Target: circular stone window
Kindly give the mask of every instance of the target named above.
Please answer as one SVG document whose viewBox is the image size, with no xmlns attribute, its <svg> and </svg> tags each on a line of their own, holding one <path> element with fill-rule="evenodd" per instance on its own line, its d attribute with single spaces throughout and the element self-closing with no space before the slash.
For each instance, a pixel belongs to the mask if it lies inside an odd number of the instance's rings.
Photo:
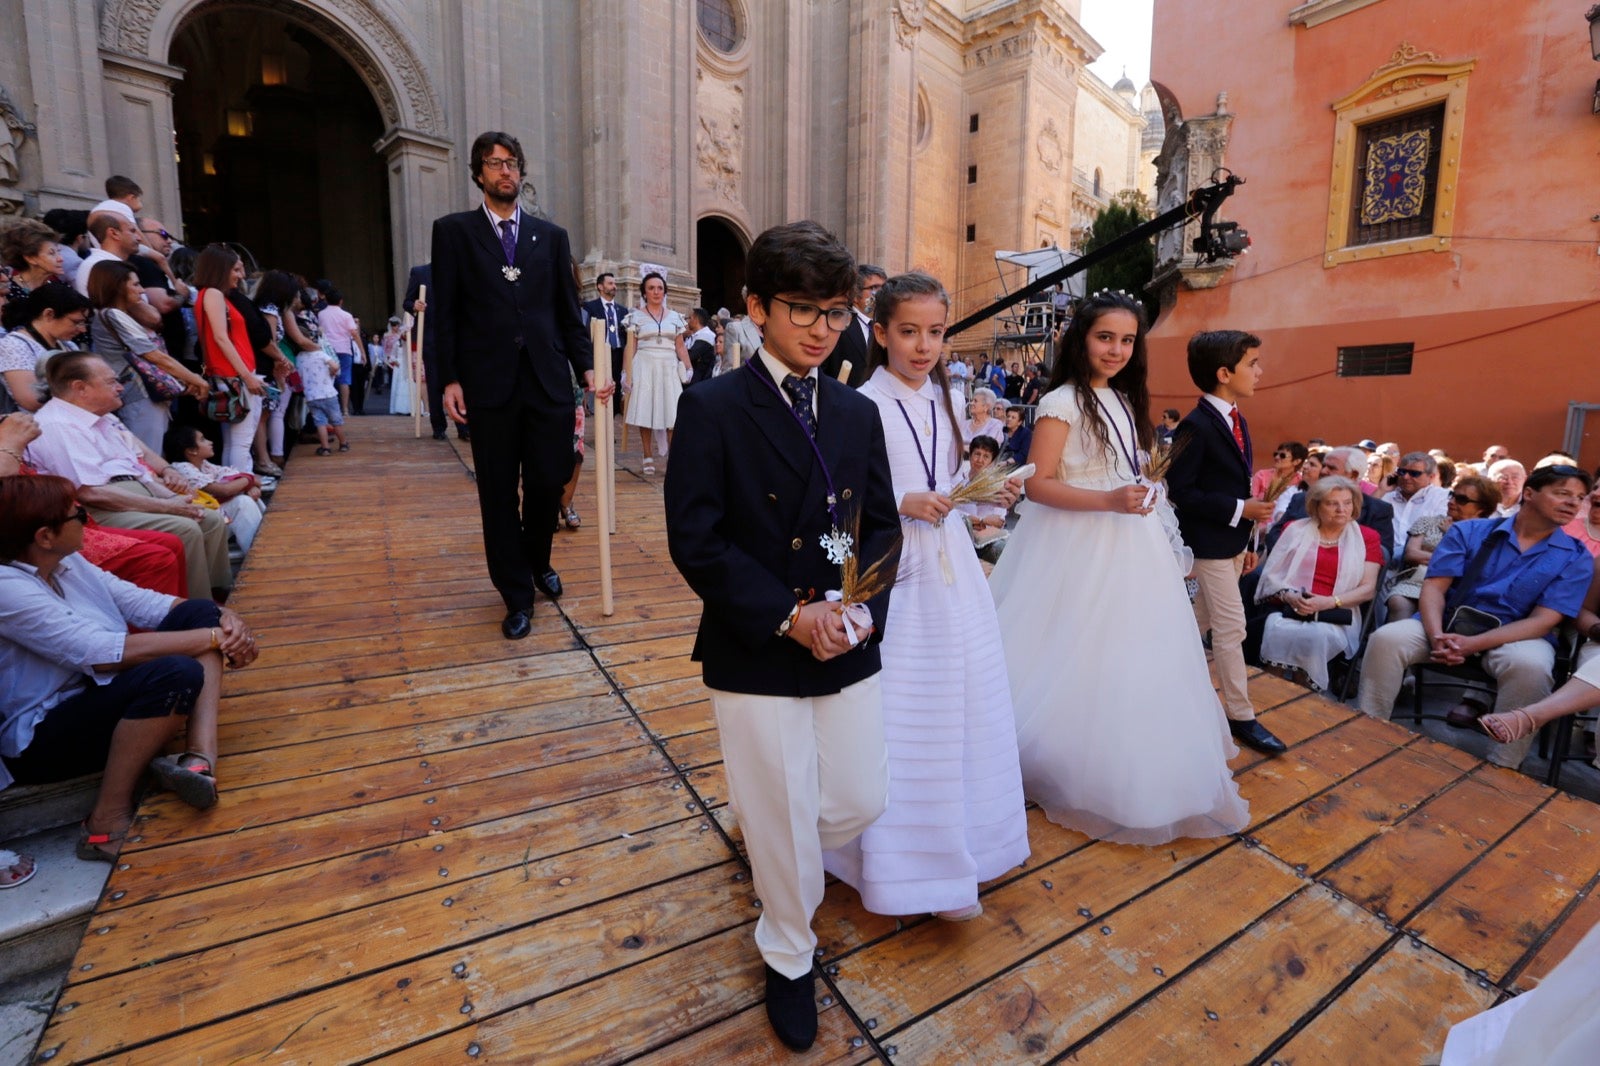
<svg viewBox="0 0 1600 1066">
<path fill-rule="evenodd" d="M 701 32 L 709 43 L 720 52 L 733 53 L 743 41 L 743 28 L 736 0 L 697 0 L 698 24 Z"/>
</svg>

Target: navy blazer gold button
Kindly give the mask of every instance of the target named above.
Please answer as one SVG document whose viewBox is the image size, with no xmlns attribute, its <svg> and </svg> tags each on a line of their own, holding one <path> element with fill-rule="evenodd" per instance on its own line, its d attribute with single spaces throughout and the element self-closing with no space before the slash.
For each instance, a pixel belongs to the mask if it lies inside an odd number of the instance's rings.
<svg viewBox="0 0 1600 1066">
<path fill-rule="evenodd" d="M 842 499 L 847 501 L 852 498 L 852 489 L 846 488 L 841 492 Z"/>
<path fill-rule="evenodd" d="M 795 538 L 792 542 L 791 546 L 793 550 L 798 551 L 802 548 L 803 543 L 800 538 Z"/>
</svg>

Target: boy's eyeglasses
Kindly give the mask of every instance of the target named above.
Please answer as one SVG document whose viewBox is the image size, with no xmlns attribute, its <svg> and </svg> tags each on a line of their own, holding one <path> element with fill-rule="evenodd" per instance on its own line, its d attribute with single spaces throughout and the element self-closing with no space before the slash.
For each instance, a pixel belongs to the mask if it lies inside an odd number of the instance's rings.
<svg viewBox="0 0 1600 1066">
<path fill-rule="evenodd" d="M 771 299 L 787 306 L 790 324 L 800 327 L 808 327 L 816 323 L 819 317 L 825 317 L 828 328 L 834 332 L 842 332 L 854 322 L 854 311 L 849 307 L 824 310 L 816 305 L 801 303 L 794 303 L 774 295 Z"/>
</svg>

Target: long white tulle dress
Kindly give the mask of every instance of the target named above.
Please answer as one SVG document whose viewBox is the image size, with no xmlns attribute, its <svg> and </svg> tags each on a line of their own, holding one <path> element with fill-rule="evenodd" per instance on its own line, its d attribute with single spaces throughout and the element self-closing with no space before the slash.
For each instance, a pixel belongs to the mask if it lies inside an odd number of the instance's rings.
<svg viewBox="0 0 1600 1066">
<path fill-rule="evenodd" d="M 1026 500 L 1018 526 L 991 577 L 1013 698 L 1025 793 L 1055 822 L 1102 840 L 1150 845 L 1182 837 L 1213 837 L 1234 833 L 1248 825 L 1248 809 L 1225 762 L 1237 753 L 1211 680 L 1183 577 L 1192 560 L 1177 534 L 1176 518 L 1163 495 L 1152 515 L 1069 511 Z M 1058 479 L 1080 488 L 1107 490 L 1135 481 L 1127 450 L 1136 439 L 1130 411 L 1114 390 L 1096 389 L 1107 424 L 1115 427 L 1110 450 L 1080 423 L 1078 402 L 1070 384 L 1045 395 L 1036 417 L 1062 419 L 1071 427 L 1057 470 Z"/>
<path fill-rule="evenodd" d="M 867 911 L 892 915 L 957 911 L 977 903 L 979 883 L 996 878 L 1028 858 L 1027 826 L 1010 699 L 991 597 L 970 536 L 957 513 L 938 526 L 902 516 L 903 546 L 899 577 L 891 595 L 881 651 L 881 682 L 890 773 L 887 811 L 854 842 L 824 854 L 824 868 L 857 889 Z M 937 491 L 951 489 L 954 429 L 932 380 L 915 392 L 880 367 L 859 392 L 879 405 L 896 497 L 928 489 L 926 466 L 937 425 L 938 454 L 933 460 Z"/>
</svg>

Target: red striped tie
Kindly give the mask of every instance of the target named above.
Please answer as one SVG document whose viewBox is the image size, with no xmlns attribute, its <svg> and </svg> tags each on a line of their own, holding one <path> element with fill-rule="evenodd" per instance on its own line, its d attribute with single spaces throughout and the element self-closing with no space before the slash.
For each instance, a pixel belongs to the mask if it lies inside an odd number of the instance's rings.
<svg viewBox="0 0 1600 1066">
<path fill-rule="evenodd" d="M 1230 416 L 1234 438 L 1242 454 L 1245 450 L 1245 438 L 1242 420 L 1237 408 L 1235 407 L 1230 412 Z"/>
</svg>

